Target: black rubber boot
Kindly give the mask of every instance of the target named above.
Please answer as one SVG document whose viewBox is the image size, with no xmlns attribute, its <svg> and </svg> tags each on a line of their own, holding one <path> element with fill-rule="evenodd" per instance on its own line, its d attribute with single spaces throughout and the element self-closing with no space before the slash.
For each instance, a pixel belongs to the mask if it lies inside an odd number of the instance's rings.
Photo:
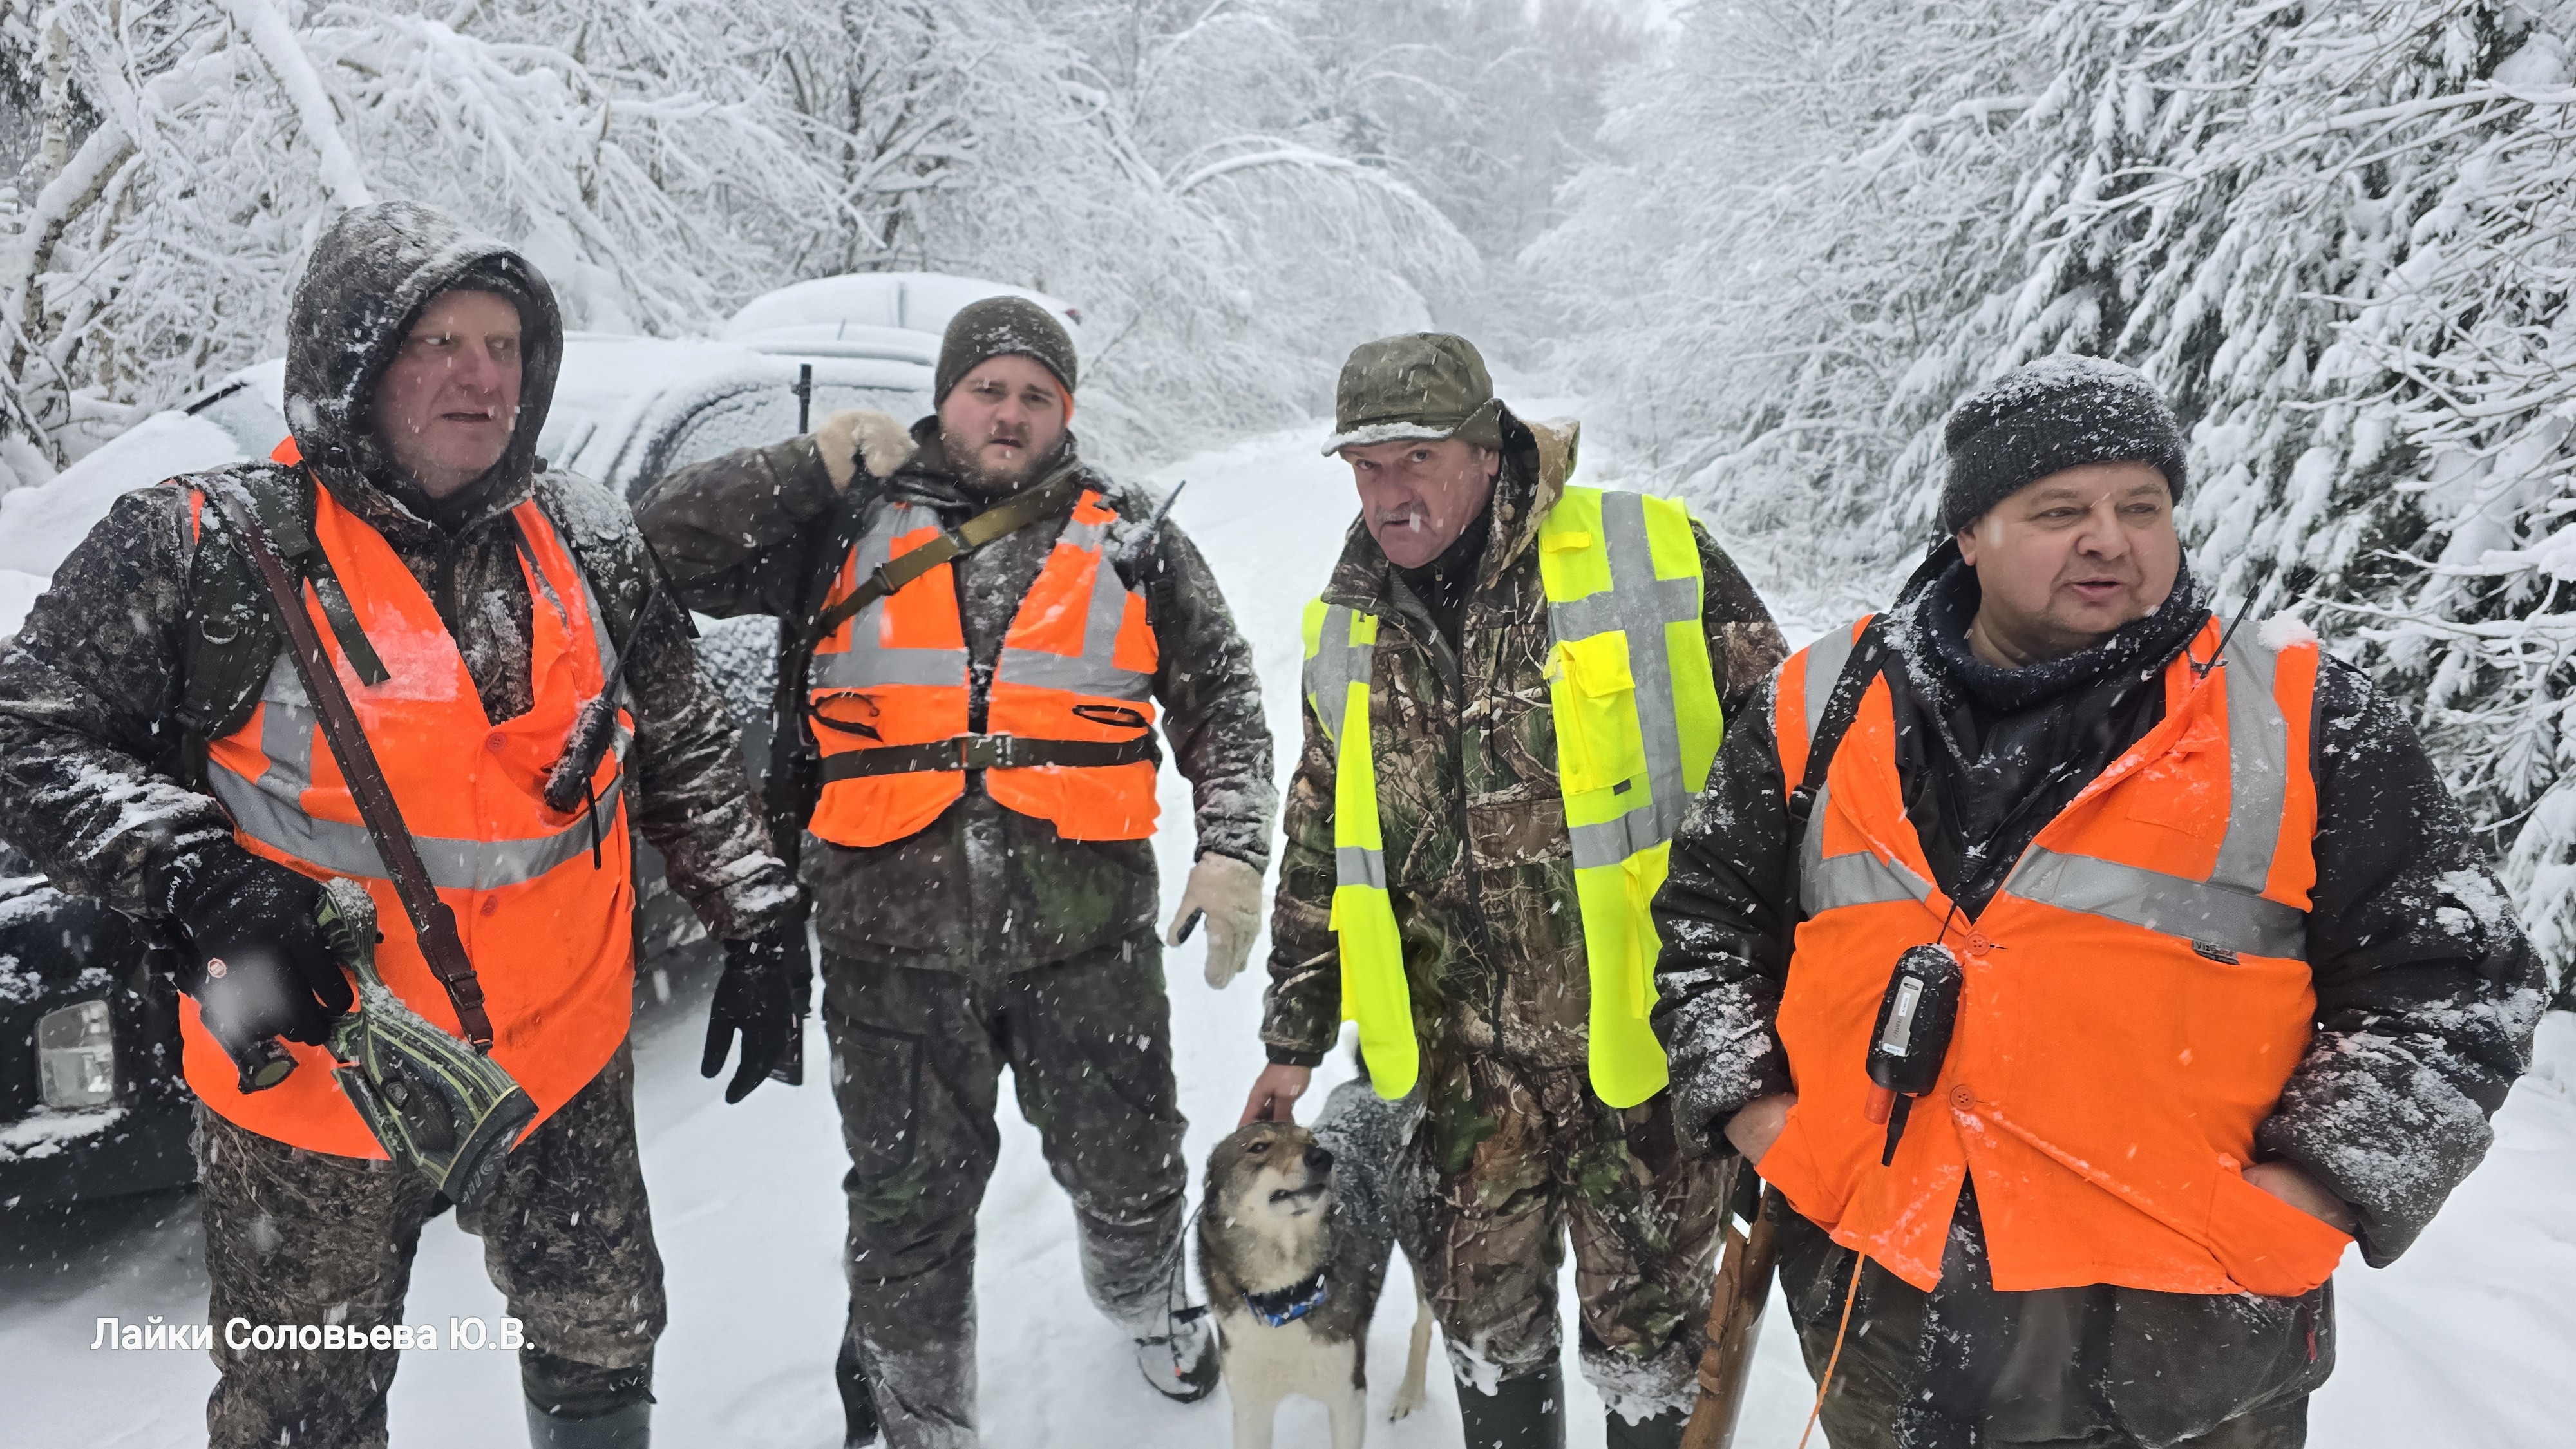
<svg viewBox="0 0 2576 1449">
<path fill-rule="evenodd" d="M 1166 1333 L 1134 1340 L 1137 1362 L 1147 1382 L 1166 1397 L 1181 1403 L 1194 1403 L 1211 1396 L 1221 1379 L 1221 1365 L 1212 1316 L 1204 1305 L 1177 1309 L 1168 1320 Z"/>
<path fill-rule="evenodd" d="M 1677 1409 L 1633 1423 L 1614 1410 L 1605 1411 L 1606 1449 L 1679 1449 L 1689 1418 L 1689 1410 Z"/>
<path fill-rule="evenodd" d="M 1490 1396 L 1464 1381 L 1458 1384 L 1457 1394 L 1463 1423 L 1465 1449 L 1565 1449 L 1564 1385 L 1561 1366 L 1551 1365 L 1539 1372 L 1501 1381 Z"/>
<path fill-rule="evenodd" d="M 845 1413 L 845 1449 L 863 1449 L 879 1442 L 881 1430 L 870 1387 L 859 1357 L 856 1332 L 845 1325 L 845 1332 L 835 1369 L 835 1378 Z"/>
<path fill-rule="evenodd" d="M 531 1444 L 537 1449 L 647 1449 L 650 1438 L 652 1364 L 610 1368 L 561 1358 L 531 1344 L 520 1349 L 520 1367 Z"/>
<path fill-rule="evenodd" d="M 531 1402 L 525 1406 L 532 1449 L 649 1449 L 651 1401 L 634 1402 L 598 1416 L 578 1419 L 559 1417 Z"/>
</svg>

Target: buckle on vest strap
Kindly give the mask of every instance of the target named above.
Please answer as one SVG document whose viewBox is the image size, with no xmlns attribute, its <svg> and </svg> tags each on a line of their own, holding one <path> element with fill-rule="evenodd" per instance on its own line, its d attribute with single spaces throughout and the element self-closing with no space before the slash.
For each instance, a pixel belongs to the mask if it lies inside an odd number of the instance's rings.
<svg viewBox="0 0 2576 1449">
<path fill-rule="evenodd" d="M 968 734 L 955 737 L 959 750 L 960 767 L 966 769 L 990 769 L 1007 767 L 1008 745 L 1013 737 L 1008 735 Z"/>
</svg>

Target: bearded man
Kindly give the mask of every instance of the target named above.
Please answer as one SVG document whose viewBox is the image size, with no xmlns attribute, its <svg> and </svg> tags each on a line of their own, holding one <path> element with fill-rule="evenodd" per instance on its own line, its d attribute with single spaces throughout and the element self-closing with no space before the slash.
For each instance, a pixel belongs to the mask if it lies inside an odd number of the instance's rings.
<svg viewBox="0 0 2576 1449">
<path fill-rule="evenodd" d="M 1177 1308 L 1185 1178 L 1156 915 L 1154 717 L 1196 796 L 1197 860 L 1173 921 L 1207 915 L 1211 983 L 1240 971 L 1255 933 L 1276 787 L 1253 660 L 1203 559 L 1152 500 L 1082 462 L 1071 427 L 1078 366 L 1072 338 L 1043 306 L 1009 295 L 970 304 L 948 325 L 935 375 L 935 412 L 906 431 L 883 414 L 842 412 L 808 435 L 685 468 L 658 483 L 638 511 L 685 601 L 710 615 L 770 614 L 791 622 L 805 686 L 781 691 L 792 741 L 811 748 L 818 788 L 793 804 L 815 847 L 805 855 L 823 949 L 824 1006 L 848 1153 L 850 1315 L 839 1368 L 851 1442 L 949 1449 L 976 1443 L 973 1296 L 975 1215 L 998 1152 L 996 1084 L 1004 1064 L 1077 1213 L 1086 1286 L 1160 1393 L 1191 1401 L 1215 1385 L 1214 1343 L 1204 1314 Z"/>
</svg>

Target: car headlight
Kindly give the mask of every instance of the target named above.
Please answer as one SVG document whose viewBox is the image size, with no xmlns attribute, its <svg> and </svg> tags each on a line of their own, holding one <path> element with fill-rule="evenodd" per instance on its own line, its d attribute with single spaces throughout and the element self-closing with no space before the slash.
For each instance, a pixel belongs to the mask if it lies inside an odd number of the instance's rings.
<svg viewBox="0 0 2576 1449">
<path fill-rule="evenodd" d="M 39 1019 L 36 1032 L 42 1101 L 51 1108 L 66 1109 L 94 1107 L 110 1103 L 115 1091 L 114 1047 L 109 1007 L 105 1001 L 91 1000 L 52 1011 Z"/>
</svg>

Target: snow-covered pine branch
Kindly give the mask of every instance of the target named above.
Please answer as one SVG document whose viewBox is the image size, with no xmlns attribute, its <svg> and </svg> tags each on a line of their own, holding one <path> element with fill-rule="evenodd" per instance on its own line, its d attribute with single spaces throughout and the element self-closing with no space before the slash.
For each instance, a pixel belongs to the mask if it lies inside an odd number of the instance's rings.
<svg viewBox="0 0 2576 1449">
<path fill-rule="evenodd" d="M 1584 323 L 1568 354 L 1628 403 L 1660 476 L 1698 496 L 1770 569 L 1792 610 L 1828 617 L 1873 600 L 1928 537 L 1946 407 L 1976 383 L 2055 350 L 2118 356 L 2155 377 L 2192 429 L 2187 527 L 2196 567 L 2227 609 L 2261 617 L 2289 607 L 2345 622 L 2347 647 L 2390 689 L 2417 701 L 2425 734 L 2475 818 L 2490 824 L 2537 940 L 2563 966 L 2576 952 L 2576 611 L 2567 595 L 2576 365 L 2567 280 L 2576 273 L 2576 97 L 2568 94 L 2568 41 L 2523 6 L 2426 0 L 2315 7 L 2212 0 L 2003 0 L 1980 6 L 1826 4 L 1788 13 L 1712 7 L 1687 12 L 1681 42 L 1636 76 L 1603 138 L 1612 155 L 1569 185 L 1570 218 L 1534 250 Z M 1813 580 L 1859 581 L 1841 597 Z"/>
</svg>

